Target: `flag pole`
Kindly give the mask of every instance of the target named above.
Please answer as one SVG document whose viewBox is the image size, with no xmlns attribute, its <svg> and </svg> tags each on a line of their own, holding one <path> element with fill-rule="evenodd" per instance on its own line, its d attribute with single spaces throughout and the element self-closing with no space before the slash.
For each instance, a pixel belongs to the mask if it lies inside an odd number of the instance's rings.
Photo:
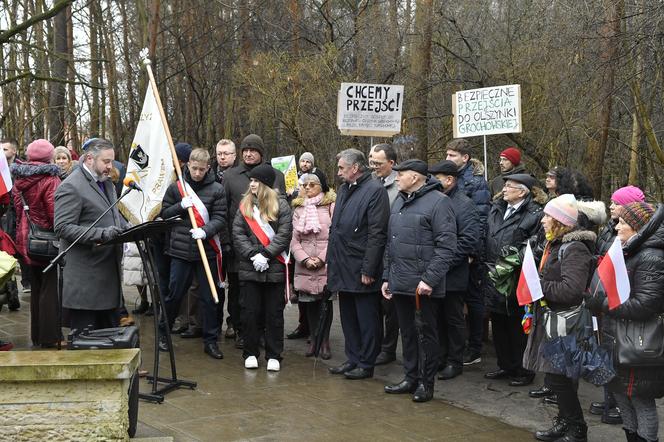
<svg viewBox="0 0 664 442">
<path fill-rule="evenodd" d="M 149 58 L 145 57 L 143 61 L 149 77 L 149 81 L 159 110 L 160 116 L 166 135 L 178 181 L 180 181 L 184 196 L 188 196 L 182 173 L 165 114 L 162 105 L 151 67 L 151 62 Z M 196 240 L 198 248 L 214 301 L 218 304 L 219 300 L 216 288 L 211 272 L 203 243 L 201 239 Z M 191 224 L 194 229 L 198 227 L 192 208 L 190 206 L 187 210 Z"/>
</svg>

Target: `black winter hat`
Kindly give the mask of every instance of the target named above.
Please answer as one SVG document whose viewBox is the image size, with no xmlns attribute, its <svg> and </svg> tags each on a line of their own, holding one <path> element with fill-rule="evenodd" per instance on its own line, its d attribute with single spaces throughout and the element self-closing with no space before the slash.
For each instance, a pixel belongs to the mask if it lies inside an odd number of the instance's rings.
<svg viewBox="0 0 664 442">
<path fill-rule="evenodd" d="M 178 159 L 184 163 L 189 162 L 190 155 L 192 151 L 192 146 L 189 144 L 184 142 L 180 142 L 175 145 L 176 154 Z"/>
<path fill-rule="evenodd" d="M 428 173 L 428 165 L 423 161 L 416 159 L 409 159 L 397 165 L 393 166 L 393 170 L 398 171 L 404 171 L 409 170 L 414 171 L 426 177 Z"/>
<path fill-rule="evenodd" d="M 504 180 L 511 180 L 523 184 L 530 190 L 538 184 L 535 178 L 528 174 L 515 174 L 509 175 L 504 177 L 503 176 Z"/>
<path fill-rule="evenodd" d="M 329 187 L 327 183 L 327 180 L 325 175 L 321 170 L 316 168 L 311 172 L 301 175 L 303 176 L 299 179 L 301 183 L 305 181 L 308 175 L 314 175 L 318 180 L 321 186 L 321 189 L 323 193 L 327 193 L 329 191 Z"/>
<path fill-rule="evenodd" d="M 242 140 L 241 145 L 241 150 L 248 149 L 253 149 L 258 151 L 263 158 L 265 156 L 264 149 L 264 145 L 263 141 L 261 137 L 255 134 L 249 134 Z"/>
<path fill-rule="evenodd" d="M 263 163 L 259 165 L 254 167 L 249 173 L 249 177 L 257 180 L 271 188 L 273 187 L 275 181 L 276 175 L 275 169 L 270 165 L 266 163 Z"/>
</svg>

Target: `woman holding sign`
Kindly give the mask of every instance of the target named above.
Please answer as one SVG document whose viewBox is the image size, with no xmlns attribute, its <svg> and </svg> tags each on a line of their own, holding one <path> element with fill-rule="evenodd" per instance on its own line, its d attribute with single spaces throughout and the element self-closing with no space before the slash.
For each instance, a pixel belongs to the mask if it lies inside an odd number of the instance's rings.
<svg viewBox="0 0 664 442">
<path fill-rule="evenodd" d="M 663 343 L 661 331 L 664 309 L 664 229 L 661 225 L 664 218 L 664 207 L 660 206 L 656 213 L 654 207 L 644 202 L 636 202 L 620 206 L 617 210 L 618 222 L 616 226 L 617 235 L 621 242 L 630 288 L 628 299 L 611 301 L 601 289 L 586 301 L 588 307 L 602 315 L 602 343 L 614 343 L 613 347 L 616 376 L 608 385 L 609 391 L 613 393 L 623 419 L 623 426 L 628 441 L 656 441 L 658 436 L 658 416 L 655 399 L 664 397 L 664 362 L 661 354 Z M 635 352 L 630 355 L 622 351 L 621 337 L 627 337 L 630 330 L 643 330 L 638 333 L 639 347 L 651 350 L 652 357 L 641 357 Z M 611 250 L 603 260 L 610 259 Z M 647 333 L 659 329 L 660 333 Z"/>
<path fill-rule="evenodd" d="M 275 170 L 268 164 L 260 164 L 249 171 L 250 182 L 246 193 L 240 202 L 238 211 L 233 222 L 233 243 L 238 262 L 238 273 L 242 302 L 241 309 L 244 343 L 243 355 L 246 369 L 254 369 L 258 367 L 260 329 L 259 331 L 259 314 L 264 315 L 267 371 L 279 371 L 283 344 L 284 324 L 283 311 L 286 300 L 284 293 L 286 278 L 286 264 L 289 258 L 288 251 L 292 233 L 291 212 L 288 203 L 271 187 L 275 180 Z"/>
<path fill-rule="evenodd" d="M 548 202 L 544 209 L 544 215 L 541 221 L 547 240 L 539 267 L 543 299 L 534 303 L 535 311 L 534 328 L 529 332 L 528 341 L 523 360 L 524 368 L 545 373 L 545 385 L 558 396 L 558 416 L 554 418 L 553 426 L 549 429 L 535 432 L 535 438 L 544 441 L 562 440 L 567 441 L 586 441 L 587 428 L 577 394 L 578 380 L 569 378 L 559 372 L 542 356 L 542 348 L 545 342 L 552 337 L 546 326 L 545 314 L 551 317 L 564 313 L 578 310 L 583 300 L 583 296 L 592 274 L 593 251 L 596 235 L 592 232 L 580 228 L 577 222 L 579 215 L 576 198 L 570 194 L 564 194 Z"/>
</svg>

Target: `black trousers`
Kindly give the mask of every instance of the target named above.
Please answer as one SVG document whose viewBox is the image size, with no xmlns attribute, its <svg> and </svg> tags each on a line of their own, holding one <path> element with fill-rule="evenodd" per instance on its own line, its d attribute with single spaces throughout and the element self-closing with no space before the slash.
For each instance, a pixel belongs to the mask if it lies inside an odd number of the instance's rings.
<svg viewBox="0 0 664 442">
<path fill-rule="evenodd" d="M 199 285 L 198 293 L 199 297 L 198 309 L 202 320 L 203 339 L 205 344 L 216 343 L 220 330 L 220 325 L 217 319 L 217 308 L 212 297 L 210 287 L 201 261 L 192 262 L 172 257 L 171 261 L 169 295 L 164 301 L 169 330 L 172 328 L 175 319 L 179 312 L 182 300 L 190 288 L 194 275 L 198 281 Z M 216 275 L 216 260 L 208 260 L 212 275 Z M 224 289 L 217 288 L 220 303 L 223 303 Z"/>
<path fill-rule="evenodd" d="M 395 354 L 398 342 L 399 332 L 399 324 L 393 301 L 382 298 L 381 302 L 383 321 L 384 319 L 384 333 L 382 341 L 381 352 L 393 355 Z"/>
<path fill-rule="evenodd" d="M 241 298 L 239 277 L 237 272 L 228 272 L 226 276 L 228 287 L 228 298 L 227 311 L 228 309 L 227 326 L 231 325 L 239 334 L 242 328 L 241 312 L 240 297 Z"/>
<path fill-rule="evenodd" d="M 338 292 L 341 324 L 344 335 L 346 357 L 349 362 L 361 368 L 373 368 L 380 349 L 382 337 L 382 325 L 380 317 L 380 302 L 381 296 L 379 292 L 358 293 L 350 292 Z"/>
<path fill-rule="evenodd" d="M 119 309 L 101 310 L 92 310 L 68 309 L 69 324 L 71 329 L 81 332 L 86 328 L 92 330 L 117 327 L 119 326 Z"/>
<path fill-rule="evenodd" d="M 559 417 L 566 419 L 571 425 L 582 426 L 586 425 L 577 392 L 578 388 L 578 382 L 562 375 L 547 373 L 545 375 L 545 384 L 557 395 L 558 401 Z"/>
<path fill-rule="evenodd" d="M 463 302 L 464 292 L 449 291 L 443 299 L 437 301 L 438 305 L 438 333 L 439 337 L 441 358 L 441 365 L 453 365 L 459 367 L 463 366 L 463 354 L 465 343 L 465 336 L 466 324 L 463 312 L 464 300 Z"/>
<path fill-rule="evenodd" d="M 281 360 L 284 344 L 284 320 L 283 311 L 286 303 L 284 295 L 285 288 L 283 283 L 266 283 L 250 281 L 240 281 L 240 287 L 242 299 L 241 307 L 242 323 L 242 329 L 244 341 L 243 355 L 245 359 L 250 356 L 260 357 L 259 340 L 264 328 L 260 325 L 265 324 L 265 359 L 274 359 Z"/>
<path fill-rule="evenodd" d="M 482 342 L 484 331 L 484 319 L 485 313 L 484 296 L 482 292 L 482 285 L 483 271 L 479 263 L 474 262 L 469 265 L 469 282 L 467 290 L 464 294 L 464 298 L 467 308 L 468 340 L 468 347 L 470 351 L 480 353 L 482 346 Z"/>
<path fill-rule="evenodd" d="M 522 368 L 522 363 L 523 355 L 527 342 L 527 336 L 523 331 L 521 323 L 522 316 L 518 314 L 506 315 L 495 313 L 491 313 L 492 333 L 497 359 L 498 368 L 508 371 L 512 376 L 522 376 L 532 374 L 532 372 Z"/>
<path fill-rule="evenodd" d="M 393 295 L 393 300 L 398 318 L 402 339 L 403 365 L 406 379 L 412 382 L 420 382 L 429 387 L 433 387 L 440 358 L 440 348 L 438 340 L 436 315 L 439 301 L 426 296 L 420 296 L 422 325 L 420 332 L 423 343 L 419 342 L 418 332 L 415 322 L 415 296 L 401 295 Z M 420 357 L 424 362 L 424 367 L 420 367 Z"/>
<path fill-rule="evenodd" d="M 60 319 L 60 308 L 57 290 L 57 270 L 55 267 L 45 274 L 41 273 L 46 266 L 30 266 L 31 290 L 30 306 L 31 322 L 31 337 L 33 345 L 48 345 L 57 343 L 62 337 Z"/>
</svg>

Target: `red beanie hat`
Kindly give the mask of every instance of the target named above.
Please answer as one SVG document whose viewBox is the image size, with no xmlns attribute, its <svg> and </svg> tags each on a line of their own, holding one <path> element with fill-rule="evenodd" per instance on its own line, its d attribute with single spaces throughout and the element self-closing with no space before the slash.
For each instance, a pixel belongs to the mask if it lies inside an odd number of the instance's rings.
<svg viewBox="0 0 664 442">
<path fill-rule="evenodd" d="M 508 147 L 500 153 L 500 157 L 504 157 L 507 159 L 515 166 L 519 165 L 521 160 L 521 154 L 519 150 L 514 147 Z"/>
<path fill-rule="evenodd" d="M 53 158 L 54 152 L 54 147 L 48 140 L 42 139 L 37 139 L 28 145 L 26 149 L 26 154 L 28 161 L 33 161 L 37 162 L 50 163 Z"/>
</svg>

